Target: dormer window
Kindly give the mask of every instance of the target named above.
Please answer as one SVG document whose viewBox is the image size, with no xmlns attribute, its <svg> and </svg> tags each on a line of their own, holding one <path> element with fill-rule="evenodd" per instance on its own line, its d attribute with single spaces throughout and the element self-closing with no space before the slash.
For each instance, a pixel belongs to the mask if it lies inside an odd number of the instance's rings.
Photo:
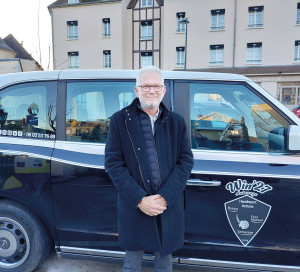
<svg viewBox="0 0 300 272">
<path fill-rule="evenodd" d="M 153 0 L 141 0 L 140 2 L 140 6 L 143 7 L 152 7 L 153 5 Z"/>
<path fill-rule="evenodd" d="M 79 3 L 79 0 L 68 0 L 68 4 L 72 4 Z"/>
</svg>

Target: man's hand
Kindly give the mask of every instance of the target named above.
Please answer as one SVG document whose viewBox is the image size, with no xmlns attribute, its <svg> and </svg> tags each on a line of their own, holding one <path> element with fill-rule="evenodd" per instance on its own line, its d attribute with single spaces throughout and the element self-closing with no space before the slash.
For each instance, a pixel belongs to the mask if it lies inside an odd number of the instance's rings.
<svg viewBox="0 0 300 272">
<path fill-rule="evenodd" d="M 150 216 L 156 216 L 164 212 L 167 208 L 167 204 L 164 198 L 161 196 L 157 194 L 156 195 L 148 196 L 147 196 L 142 199 L 142 203 L 139 205 L 139 209 L 146 214 Z"/>
</svg>

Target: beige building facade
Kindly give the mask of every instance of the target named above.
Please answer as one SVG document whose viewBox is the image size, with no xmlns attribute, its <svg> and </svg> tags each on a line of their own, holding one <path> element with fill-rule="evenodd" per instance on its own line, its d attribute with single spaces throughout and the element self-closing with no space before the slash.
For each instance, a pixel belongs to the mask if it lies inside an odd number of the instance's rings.
<svg viewBox="0 0 300 272">
<path fill-rule="evenodd" d="M 52 18 L 53 40 L 53 63 L 54 69 L 104 69 L 108 68 L 117 69 L 137 69 L 146 65 L 155 65 L 165 70 L 181 70 L 227 72 L 243 74 L 253 79 L 291 109 L 300 103 L 300 0 L 163 0 L 63 0 L 58 0 L 48 7 Z"/>
<path fill-rule="evenodd" d="M 39 71 L 43 69 L 39 63 L 35 60 L 33 58 L 23 47 L 23 45 L 18 42 L 12 34 L 10 34 L 4 38 L 5 39 L 0 38 L 0 74 L 33 71 Z"/>
</svg>

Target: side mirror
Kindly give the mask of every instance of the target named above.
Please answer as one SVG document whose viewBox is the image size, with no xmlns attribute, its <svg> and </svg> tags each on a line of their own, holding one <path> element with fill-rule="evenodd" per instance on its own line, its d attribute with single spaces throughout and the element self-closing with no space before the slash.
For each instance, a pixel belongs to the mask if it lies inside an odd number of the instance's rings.
<svg viewBox="0 0 300 272">
<path fill-rule="evenodd" d="M 287 148 L 287 152 L 294 153 L 300 153 L 300 126 L 295 125 L 291 125 L 288 130 L 288 135 Z"/>
</svg>

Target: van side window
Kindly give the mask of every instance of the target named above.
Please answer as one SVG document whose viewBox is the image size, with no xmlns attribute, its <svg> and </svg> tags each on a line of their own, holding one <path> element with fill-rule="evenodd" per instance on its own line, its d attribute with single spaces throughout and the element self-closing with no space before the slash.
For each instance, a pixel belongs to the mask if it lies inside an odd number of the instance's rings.
<svg viewBox="0 0 300 272">
<path fill-rule="evenodd" d="M 227 84 L 204 84 L 190 83 L 190 106 L 191 136 L 192 148 L 201 149 L 226 150 L 252 151 L 257 152 L 284 152 L 286 148 L 285 145 L 285 133 L 290 123 L 285 119 L 268 104 L 250 90 L 245 85 Z"/>
<path fill-rule="evenodd" d="M 87 142 L 105 143 L 108 135 L 110 119 L 115 112 L 129 105 L 135 98 L 134 90 L 135 82 L 102 82 L 72 82 L 67 84 L 67 95 L 66 118 L 66 138 L 68 141 Z"/>
<path fill-rule="evenodd" d="M 28 83 L 15 85 L 1 90 L 0 95 L 0 136 L 7 136 L 29 138 L 47 139 L 51 140 L 55 139 L 56 123 L 56 98 L 57 82 L 37 82 L 35 83 Z"/>
</svg>

